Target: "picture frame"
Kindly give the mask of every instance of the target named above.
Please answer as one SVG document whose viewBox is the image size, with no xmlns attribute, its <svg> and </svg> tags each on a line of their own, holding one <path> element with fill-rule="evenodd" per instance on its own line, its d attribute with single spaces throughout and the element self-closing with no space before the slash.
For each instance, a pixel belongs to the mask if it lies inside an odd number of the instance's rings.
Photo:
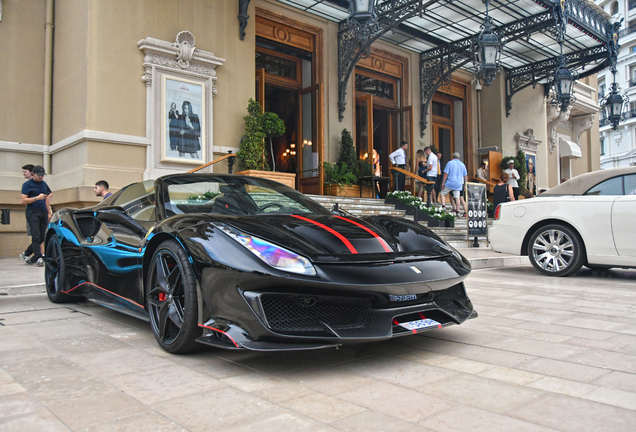
<svg viewBox="0 0 636 432">
<path fill-rule="evenodd" d="M 207 137 L 207 93 L 206 82 L 193 80 L 169 74 L 162 74 L 161 83 L 161 162 L 169 162 L 201 166 L 206 161 Z"/>
</svg>

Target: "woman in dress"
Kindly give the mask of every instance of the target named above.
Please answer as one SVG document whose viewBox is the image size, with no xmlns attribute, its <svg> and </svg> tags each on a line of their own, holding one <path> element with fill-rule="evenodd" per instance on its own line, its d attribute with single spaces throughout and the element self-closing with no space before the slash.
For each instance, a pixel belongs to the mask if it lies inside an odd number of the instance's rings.
<svg viewBox="0 0 636 432">
<path fill-rule="evenodd" d="M 511 185 L 507 184 L 509 177 L 507 173 L 502 173 L 498 183 L 494 188 L 493 193 L 493 208 L 496 210 L 499 205 L 506 202 L 515 201 L 514 195 Z"/>
<path fill-rule="evenodd" d="M 180 157 L 184 157 L 186 153 L 189 153 L 193 159 L 198 159 L 198 152 L 201 148 L 199 139 L 201 134 L 200 123 L 198 116 L 192 112 L 192 107 L 190 101 L 184 101 L 182 105 L 182 114 L 179 118 L 180 135 L 181 137 L 178 148 Z"/>
</svg>

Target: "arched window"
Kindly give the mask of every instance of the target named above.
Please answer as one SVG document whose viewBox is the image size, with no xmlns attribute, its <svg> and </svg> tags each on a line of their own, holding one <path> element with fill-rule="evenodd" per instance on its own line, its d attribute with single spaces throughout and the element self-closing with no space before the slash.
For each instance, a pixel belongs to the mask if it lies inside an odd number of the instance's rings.
<svg viewBox="0 0 636 432">
<path fill-rule="evenodd" d="M 611 6 L 611 15 L 614 15 L 618 13 L 619 11 L 619 6 L 617 1 L 614 1 Z"/>
</svg>

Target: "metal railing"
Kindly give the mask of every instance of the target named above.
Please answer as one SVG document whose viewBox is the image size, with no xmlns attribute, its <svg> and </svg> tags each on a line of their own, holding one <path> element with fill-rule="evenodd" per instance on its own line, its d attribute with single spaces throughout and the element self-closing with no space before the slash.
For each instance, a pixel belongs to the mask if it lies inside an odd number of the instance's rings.
<svg viewBox="0 0 636 432">
<path fill-rule="evenodd" d="M 636 25 L 632 25 L 630 26 L 625 28 L 619 32 L 619 38 L 635 32 L 636 32 Z M 636 0 L 635 0 L 632 2 L 636 4 Z M 630 9 L 631 7 L 632 1 L 631 3 L 630 1 Z"/>
<path fill-rule="evenodd" d="M 231 150 L 227 154 L 219 158 L 188 171 L 188 173 L 193 173 L 212 165 L 219 162 L 228 159 L 228 173 L 231 174 L 233 173 L 233 166 L 235 162 L 236 154 L 233 154 Z"/>
</svg>

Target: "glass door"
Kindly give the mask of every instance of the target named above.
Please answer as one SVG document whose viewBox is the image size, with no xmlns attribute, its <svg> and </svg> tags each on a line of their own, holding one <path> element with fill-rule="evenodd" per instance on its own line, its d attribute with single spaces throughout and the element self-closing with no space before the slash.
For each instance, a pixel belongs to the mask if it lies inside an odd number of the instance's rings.
<svg viewBox="0 0 636 432">
<path fill-rule="evenodd" d="M 323 127 L 321 123 L 322 116 L 323 84 L 319 83 L 299 92 L 299 145 L 298 147 L 300 163 L 298 181 L 300 192 L 308 194 L 316 194 L 321 195 L 323 192 L 323 170 L 321 169 L 323 161 Z"/>
<path fill-rule="evenodd" d="M 433 123 L 433 144 L 437 147 L 438 151 L 442 153 L 442 159 L 444 164 L 451 160 L 452 153 L 454 152 L 454 131 L 452 126 Z"/>
<path fill-rule="evenodd" d="M 260 104 L 263 111 L 265 107 L 265 71 L 264 67 L 256 70 L 256 101 Z"/>
<path fill-rule="evenodd" d="M 393 152 L 399 148 L 402 142 L 407 142 L 409 145 L 406 157 L 406 171 L 414 172 L 414 166 L 413 164 L 415 147 L 414 142 L 413 119 L 413 106 L 408 106 L 390 111 L 390 144 L 389 153 Z M 411 178 L 406 176 L 405 189 L 414 192 L 414 182 Z M 394 180 L 393 175 L 390 175 L 392 183 Z"/>
<path fill-rule="evenodd" d="M 373 133 L 374 129 L 373 112 L 373 95 L 363 95 L 356 98 L 355 116 L 356 120 L 355 141 L 356 149 L 359 160 L 363 160 L 372 161 L 373 147 Z"/>
</svg>

